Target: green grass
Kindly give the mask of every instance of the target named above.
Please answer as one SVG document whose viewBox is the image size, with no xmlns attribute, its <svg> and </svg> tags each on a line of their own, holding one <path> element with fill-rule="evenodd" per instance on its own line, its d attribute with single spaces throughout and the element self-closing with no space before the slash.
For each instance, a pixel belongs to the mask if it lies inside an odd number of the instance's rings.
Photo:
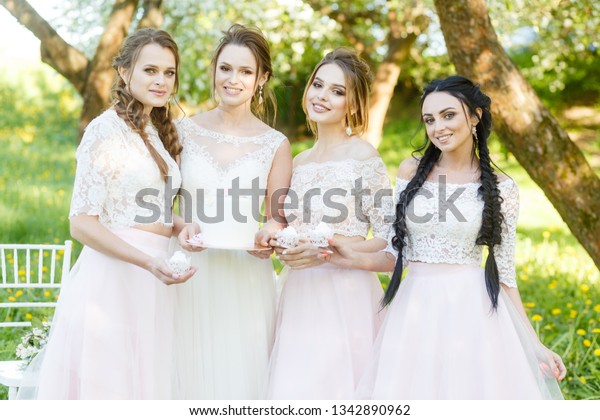
<svg viewBox="0 0 600 420">
<path fill-rule="evenodd" d="M 496 143 L 492 148 L 497 164 L 518 182 L 522 199 L 516 258 L 520 292 L 530 317 L 543 342 L 562 355 L 569 371 L 567 379 L 560 384 L 567 399 L 600 398 L 600 277 L 597 269 L 543 194 L 511 156 Z M 39 86 L 29 93 L 12 91 L 4 84 L 0 73 L 0 103 L 3 108 L 0 117 L 0 243 L 60 243 L 69 238 L 68 213 L 75 166 L 74 157 L 76 140 L 78 107 L 64 92 L 65 85 L 54 81 L 55 89 L 46 87 L 42 95 L 51 99 L 38 100 Z M 409 156 L 413 147 L 422 141 L 422 132 L 417 132 L 419 124 L 411 121 L 398 120 L 387 125 L 380 151 L 393 180 L 399 162 Z M 0 359 L 14 358 L 14 349 L 24 331 L 0 331 Z M 295 142 L 291 147 L 296 153 L 310 146 L 312 141 Z M 6 398 L 6 388 L 0 388 L 0 398 Z M 73 260 L 82 247 L 77 243 Z M 6 319 L 13 315 L 2 313 L 0 319 Z M 0 299 L 6 299 L 11 293 L 6 292 Z"/>
</svg>

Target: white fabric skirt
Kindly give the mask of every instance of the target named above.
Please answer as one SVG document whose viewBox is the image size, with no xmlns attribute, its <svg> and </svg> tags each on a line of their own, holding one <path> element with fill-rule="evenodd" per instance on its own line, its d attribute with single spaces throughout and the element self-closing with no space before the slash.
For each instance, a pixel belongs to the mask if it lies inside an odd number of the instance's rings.
<svg viewBox="0 0 600 420">
<path fill-rule="evenodd" d="M 409 262 L 408 272 L 388 310 L 386 319 L 376 343 L 371 363 L 356 392 L 359 399 L 397 400 L 412 399 L 558 399 L 563 397 L 554 376 L 542 367 L 549 364 L 535 344 L 536 339 L 528 329 L 504 291 L 500 293 L 497 312 L 491 312 L 491 302 L 486 291 L 483 269 L 476 266 Z"/>
<path fill-rule="evenodd" d="M 380 306 L 383 291 L 376 274 L 367 271 L 342 269 L 330 264 L 300 270 L 284 269 L 281 274 L 282 292 L 280 300 L 275 342 L 270 365 L 268 399 L 352 399 L 356 386 L 365 368 L 383 316 Z"/>
<path fill-rule="evenodd" d="M 45 348 L 32 362 L 26 372 L 18 398 L 57 399 L 167 399 L 172 397 L 171 378 L 174 361 L 172 349 L 173 317 L 175 289 L 165 285 L 148 271 L 104 254 L 85 246 L 71 272 L 69 280 L 63 285 L 52 324 L 49 341 Z M 169 238 L 132 228 L 112 231 L 120 238 L 151 256 L 166 258 Z"/>
<path fill-rule="evenodd" d="M 236 399 L 240 400 L 264 398 L 268 362 L 273 340 L 275 320 L 275 274 L 271 261 L 258 259 L 244 251 L 208 249 L 198 253 L 192 253 L 192 265 L 197 268 L 197 273 L 185 283 L 175 286 L 178 300 L 176 313 L 177 385 L 176 399 Z"/>
</svg>

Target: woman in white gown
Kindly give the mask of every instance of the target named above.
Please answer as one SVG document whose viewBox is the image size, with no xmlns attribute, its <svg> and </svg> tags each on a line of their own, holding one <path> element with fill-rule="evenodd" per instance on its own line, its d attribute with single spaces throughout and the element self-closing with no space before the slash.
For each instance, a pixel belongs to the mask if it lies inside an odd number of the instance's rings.
<svg viewBox="0 0 600 420">
<path fill-rule="evenodd" d="M 303 107 L 311 128 L 318 138 L 314 146 L 295 157 L 290 194 L 298 197 L 297 206 L 286 211 L 287 222 L 299 233 L 311 237 L 311 231 L 322 222 L 328 223 L 337 237 L 341 235 L 360 249 L 378 250 L 385 248 L 388 228 L 383 218 L 391 213 L 392 205 L 391 188 L 386 168 L 376 150 L 359 136 L 367 126 L 370 73 L 368 65 L 349 48 L 337 48 L 326 56 L 316 67 L 305 89 Z M 271 359 L 268 399 L 350 399 L 366 365 L 383 316 L 380 307 L 383 291 L 377 276 L 372 272 L 341 268 L 322 261 L 316 256 L 325 251 L 308 242 L 289 249 L 276 248 L 279 257 L 286 267 L 281 274 L 282 292 L 279 305 L 275 345 Z M 374 237 L 366 241 L 370 228 Z M 273 245 L 280 245 L 275 239 Z"/>
<path fill-rule="evenodd" d="M 362 253 L 334 243 L 339 253 L 329 257 L 340 265 L 380 271 L 394 271 L 384 300 L 389 305 L 386 319 L 376 343 L 373 357 L 357 391 L 357 397 L 363 399 L 536 399 L 563 398 L 556 380 L 564 378 L 566 372 L 560 356 L 545 347 L 538 339 L 523 308 L 515 279 L 514 249 L 518 214 L 518 190 L 515 181 L 492 170 L 487 141 L 491 128 L 490 98 L 469 80 L 458 75 L 434 81 L 426 87 L 421 103 L 422 117 L 427 131 L 423 157 L 406 159 L 398 168 L 396 218 L 386 252 Z M 489 250 L 484 269 L 480 268 L 483 246 Z M 401 282 L 401 274 L 406 265 L 408 273 Z"/>
<path fill-rule="evenodd" d="M 193 271 L 179 277 L 169 269 L 166 262 L 169 239 L 173 231 L 172 203 L 174 196 L 168 189 L 178 188 L 181 178 L 176 161 L 181 149 L 167 102 L 177 88 L 179 58 L 176 44 L 165 31 L 144 28 L 126 40 L 113 65 L 117 73 L 112 93 L 114 100 L 112 107 L 90 122 L 77 150 L 77 167 L 70 212 L 71 235 L 85 245 L 62 289 L 53 321 L 48 344 L 29 367 L 18 397 L 44 399 L 172 399 L 171 376 L 173 369 L 173 318 L 175 289 L 167 285 L 187 280 Z M 139 198 L 157 211 L 138 205 Z M 139 195 L 143 190 L 155 192 L 143 197 Z"/>
<path fill-rule="evenodd" d="M 267 246 L 272 232 L 281 228 L 285 220 L 278 213 L 287 192 L 291 175 L 291 155 L 289 143 L 285 136 L 264 123 L 266 104 L 274 107 L 273 96 L 267 84 L 273 73 L 267 40 L 258 29 L 235 24 L 225 34 L 212 58 L 214 92 L 220 101 L 215 109 L 180 122 L 179 126 L 184 149 L 181 159 L 183 200 L 180 207 L 187 222 L 194 222 L 180 233 L 180 245 L 191 252 L 203 249 L 190 246 L 187 241 L 200 231 L 203 243 L 209 248 L 192 254 L 193 265 L 200 269 L 188 283 L 178 286 L 177 340 L 178 358 L 178 397 L 188 399 L 260 399 L 264 394 L 267 367 L 273 339 L 275 319 L 275 273 L 269 257 L 272 251 L 244 251 L 257 245 Z M 267 220 L 259 232 L 259 213 L 263 200 Z"/>
</svg>

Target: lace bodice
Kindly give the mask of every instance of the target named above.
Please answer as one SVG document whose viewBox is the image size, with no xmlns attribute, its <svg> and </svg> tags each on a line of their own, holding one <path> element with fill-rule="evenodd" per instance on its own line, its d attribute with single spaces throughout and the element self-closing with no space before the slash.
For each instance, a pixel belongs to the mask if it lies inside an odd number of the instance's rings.
<svg viewBox="0 0 600 420">
<path fill-rule="evenodd" d="M 100 223 L 110 228 L 118 228 L 149 224 L 160 224 L 172 226 L 172 202 L 182 181 L 177 164 L 165 149 L 155 128 L 149 125 L 146 129 L 151 143 L 168 165 L 169 169 L 169 180 L 166 184 L 156 163 L 151 156 L 142 138 L 130 128 L 126 124 L 113 110 L 109 109 L 95 119 L 88 125 L 76 153 L 77 165 L 72 201 L 69 215 L 87 214 L 99 217 Z"/>
<path fill-rule="evenodd" d="M 371 226 L 375 237 L 387 239 L 389 221 L 384 219 L 392 212 L 393 203 L 392 190 L 386 168 L 381 158 L 378 156 L 364 160 L 348 159 L 318 163 L 313 162 L 297 166 L 293 173 L 285 211 L 288 224 L 300 232 L 314 228 L 321 221 L 327 223 L 338 235 L 366 237 Z"/>
<path fill-rule="evenodd" d="M 181 163 L 183 197 L 181 211 L 186 221 L 193 221 L 199 223 L 202 232 L 210 235 L 205 240 L 210 243 L 226 240 L 223 236 L 234 230 L 249 232 L 257 232 L 259 225 L 258 213 L 265 198 L 268 178 L 275 153 L 286 137 L 277 130 L 271 129 L 261 135 L 244 137 L 232 136 L 204 128 L 187 117 L 177 122 L 183 148 Z M 253 236 L 244 240 L 246 242 L 255 240 Z"/>
<path fill-rule="evenodd" d="M 458 184 L 439 183 L 426 181 L 407 211 L 407 236 L 403 254 L 404 261 L 417 261 L 431 263 L 470 264 L 481 264 L 483 247 L 475 244 L 482 222 L 483 199 L 478 194 L 479 183 Z M 499 183 L 500 192 L 503 199 L 501 210 L 504 216 L 502 228 L 501 244 L 494 247 L 500 281 L 510 287 L 516 287 L 514 253 L 519 205 L 518 187 L 512 179 L 507 179 Z M 396 203 L 400 194 L 408 186 L 408 181 L 398 178 L 395 195 Z M 393 229 L 390 230 L 387 252 L 397 255 L 397 251 L 391 246 L 391 240 L 394 235 Z"/>
</svg>

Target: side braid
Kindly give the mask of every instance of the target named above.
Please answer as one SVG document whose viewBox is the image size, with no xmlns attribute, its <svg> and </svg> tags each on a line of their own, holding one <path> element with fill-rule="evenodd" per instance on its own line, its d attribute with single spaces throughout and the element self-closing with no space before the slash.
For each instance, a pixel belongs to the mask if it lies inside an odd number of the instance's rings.
<svg viewBox="0 0 600 420">
<path fill-rule="evenodd" d="M 401 192 L 396 208 L 396 218 L 393 224 L 395 235 L 392 240 L 392 245 L 398 252 L 398 256 L 390 282 L 383 299 L 382 304 L 384 306 L 388 305 L 392 301 L 396 294 L 401 282 L 403 267 L 402 255 L 405 244 L 405 238 L 407 233 L 406 220 L 406 210 L 422 186 L 439 158 L 441 151 L 430 142 L 418 165 L 415 176 L 410 181 L 404 191 Z"/>
<path fill-rule="evenodd" d="M 499 275 L 494 253 L 494 246 L 501 243 L 501 228 L 504 217 L 501 211 L 502 198 L 498 186 L 498 179 L 492 168 L 486 137 L 476 141 L 480 161 L 481 177 L 481 185 L 478 191 L 484 202 L 484 206 L 482 214 L 482 225 L 476 241 L 476 245 L 486 245 L 488 248 L 488 255 L 485 265 L 485 278 L 486 288 L 491 301 L 493 310 L 497 309 L 498 301 L 498 297 L 500 290 Z"/>
</svg>

